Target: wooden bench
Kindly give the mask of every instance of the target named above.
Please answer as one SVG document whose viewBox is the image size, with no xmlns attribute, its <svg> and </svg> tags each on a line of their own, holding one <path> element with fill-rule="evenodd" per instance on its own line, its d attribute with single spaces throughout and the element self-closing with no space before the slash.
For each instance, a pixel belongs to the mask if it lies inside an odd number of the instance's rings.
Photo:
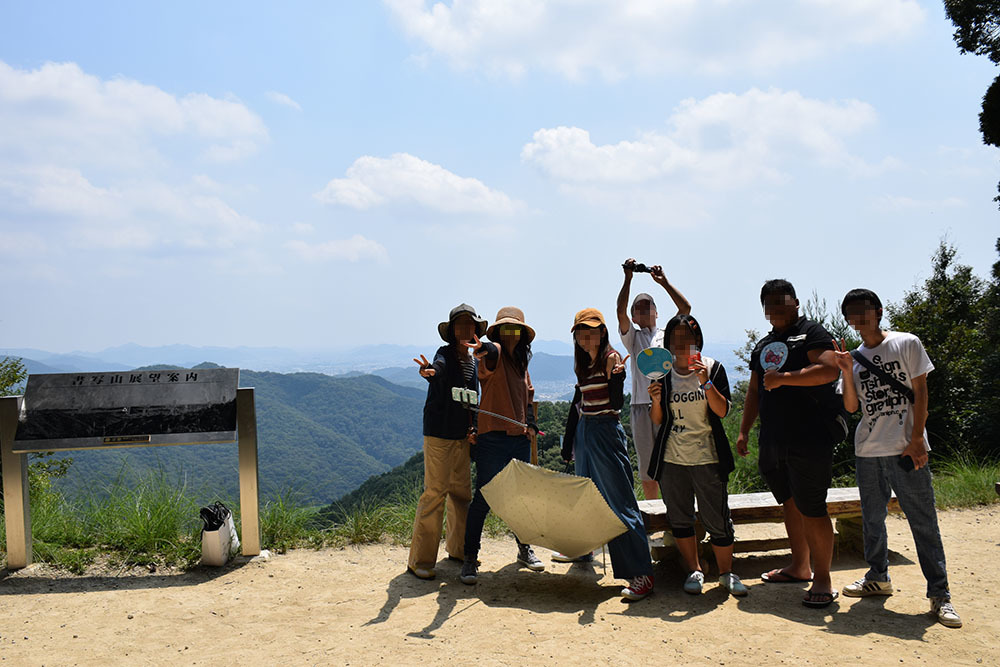
<svg viewBox="0 0 1000 667">
<path fill-rule="evenodd" d="M 863 552 L 860 493 L 857 487 L 829 489 L 827 496 L 827 507 L 830 517 L 835 519 L 837 546 L 859 553 Z M 731 518 L 734 524 L 784 523 L 783 507 L 776 503 L 770 492 L 729 495 L 729 503 Z M 639 501 L 639 507 L 643 517 L 647 533 L 666 531 L 664 539 L 651 541 L 654 558 L 660 560 L 674 550 L 664 503 L 661 499 Z M 734 550 L 738 553 L 752 552 L 788 548 L 789 544 L 787 536 L 781 538 L 740 540 L 738 530 Z M 901 513 L 898 501 L 894 495 L 887 506 L 890 513 Z M 704 534 L 699 520 L 697 525 L 698 535 Z"/>
</svg>

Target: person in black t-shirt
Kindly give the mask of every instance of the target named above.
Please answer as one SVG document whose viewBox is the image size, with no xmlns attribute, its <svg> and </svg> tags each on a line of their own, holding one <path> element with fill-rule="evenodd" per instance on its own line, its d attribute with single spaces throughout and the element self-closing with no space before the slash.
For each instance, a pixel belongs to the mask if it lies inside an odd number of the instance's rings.
<svg viewBox="0 0 1000 667">
<path fill-rule="evenodd" d="M 801 316 L 793 285 L 784 280 L 769 280 L 761 289 L 761 301 L 765 315 L 774 328 L 756 346 L 751 356 L 751 378 L 747 392 L 737 445 L 738 454 L 746 457 L 748 433 L 759 415 L 761 420 L 758 467 L 778 503 L 782 504 L 792 555 L 792 564 L 762 574 L 762 580 L 771 583 L 813 582 L 803 601 L 806 606 L 827 607 L 837 596 L 830 577 L 833 547 L 833 528 L 826 506 L 826 494 L 832 479 L 832 447 L 846 436 L 846 427 L 838 411 L 839 400 L 833 385 L 839 376 L 832 336 L 818 323 Z"/>
</svg>

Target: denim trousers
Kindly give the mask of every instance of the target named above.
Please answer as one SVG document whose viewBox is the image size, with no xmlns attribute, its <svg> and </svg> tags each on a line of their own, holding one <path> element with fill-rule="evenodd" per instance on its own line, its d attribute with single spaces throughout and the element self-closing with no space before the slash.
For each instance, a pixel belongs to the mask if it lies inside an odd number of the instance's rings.
<svg viewBox="0 0 1000 667">
<path fill-rule="evenodd" d="M 628 579 L 643 575 L 651 575 L 653 571 L 647 535 L 634 493 L 632 470 L 628 454 L 625 433 L 616 415 L 599 415 L 595 416 L 583 416 L 578 422 L 575 437 L 575 471 L 578 476 L 591 478 L 610 508 L 626 527 L 626 532 L 612 539 L 608 544 L 615 578 Z"/>
<path fill-rule="evenodd" d="M 950 598 L 946 569 L 945 555 L 939 530 L 931 474 L 928 467 L 907 471 L 900 468 L 898 456 L 856 457 L 856 475 L 861 497 L 865 559 L 870 568 L 864 577 L 869 580 L 885 582 L 890 580 L 888 573 L 888 546 L 886 525 L 887 505 L 893 491 L 908 521 L 922 572 L 927 582 L 927 597 Z"/>
<path fill-rule="evenodd" d="M 471 447 L 472 460 L 476 467 L 476 490 L 469 508 L 465 529 L 464 555 L 466 559 L 477 558 L 481 545 L 481 536 L 485 520 L 490 508 L 482 493 L 481 489 L 495 477 L 513 459 L 530 462 L 531 447 L 529 438 L 525 435 L 515 436 L 497 431 L 479 434 L 476 444 Z M 522 543 L 514 536 L 519 546 Z"/>
</svg>

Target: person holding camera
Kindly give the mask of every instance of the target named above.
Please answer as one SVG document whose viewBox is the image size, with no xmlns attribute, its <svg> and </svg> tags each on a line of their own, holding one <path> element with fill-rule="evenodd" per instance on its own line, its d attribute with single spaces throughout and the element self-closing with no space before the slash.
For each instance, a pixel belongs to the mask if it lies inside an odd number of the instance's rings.
<svg viewBox="0 0 1000 667">
<path fill-rule="evenodd" d="M 636 361 L 639 354 L 644 349 L 663 346 L 662 331 L 656 329 L 657 311 L 653 297 L 646 293 L 638 293 L 632 302 L 631 309 L 627 310 L 631 281 L 635 272 L 648 272 L 655 282 L 664 288 L 677 308 L 677 315 L 689 315 L 691 308 L 690 303 L 667 279 L 660 264 L 649 267 L 630 258 L 623 263 L 624 281 L 617 299 L 617 314 L 619 334 L 631 361 L 629 369 L 631 376 L 631 399 L 630 412 L 632 433 L 644 495 L 647 500 L 659 498 L 659 483 L 647 475 L 656 432 L 650 417 L 650 398 L 648 392 L 649 381 L 637 368 Z"/>
<path fill-rule="evenodd" d="M 853 352 L 847 351 L 843 339 L 835 352 L 836 361 L 843 374 L 843 405 L 850 412 L 863 411 L 855 433 L 856 475 L 861 497 L 865 561 L 871 566 L 863 578 L 843 588 L 843 595 L 853 597 L 892 596 L 893 587 L 888 574 L 888 547 L 885 521 L 891 493 L 895 492 L 910 527 L 931 605 L 931 611 L 945 627 L 961 627 L 962 622 L 951 603 L 944 552 L 938 523 L 931 475 L 927 467 L 929 446 L 925 426 L 928 414 L 927 374 L 935 369 L 919 338 L 912 334 L 882 330 L 880 324 L 883 312 L 881 301 L 872 290 L 856 289 L 846 293 L 841 308 L 844 318 L 862 337 L 862 345 Z"/>
</svg>

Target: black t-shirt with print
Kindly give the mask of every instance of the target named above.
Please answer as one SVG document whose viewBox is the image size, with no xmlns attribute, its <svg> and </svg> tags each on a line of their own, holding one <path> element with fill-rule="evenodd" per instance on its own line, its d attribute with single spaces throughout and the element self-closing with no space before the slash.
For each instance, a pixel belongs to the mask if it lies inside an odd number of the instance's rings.
<svg viewBox="0 0 1000 667">
<path fill-rule="evenodd" d="M 780 332 L 772 331 L 757 344 L 751 356 L 750 370 L 758 373 L 758 388 L 759 414 L 761 426 L 759 442 L 762 467 L 770 462 L 775 454 L 791 449 L 801 451 L 819 446 L 830 447 L 825 424 L 835 415 L 840 397 L 835 392 L 835 382 L 809 387 L 784 386 L 766 392 L 763 385 L 764 370 L 761 365 L 760 356 L 767 345 L 777 341 L 784 342 L 788 348 L 787 359 L 778 371 L 785 372 L 803 369 L 811 364 L 808 357 L 808 351 L 834 349 L 832 336 L 818 323 L 802 316 L 788 328 Z"/>
</svg>

